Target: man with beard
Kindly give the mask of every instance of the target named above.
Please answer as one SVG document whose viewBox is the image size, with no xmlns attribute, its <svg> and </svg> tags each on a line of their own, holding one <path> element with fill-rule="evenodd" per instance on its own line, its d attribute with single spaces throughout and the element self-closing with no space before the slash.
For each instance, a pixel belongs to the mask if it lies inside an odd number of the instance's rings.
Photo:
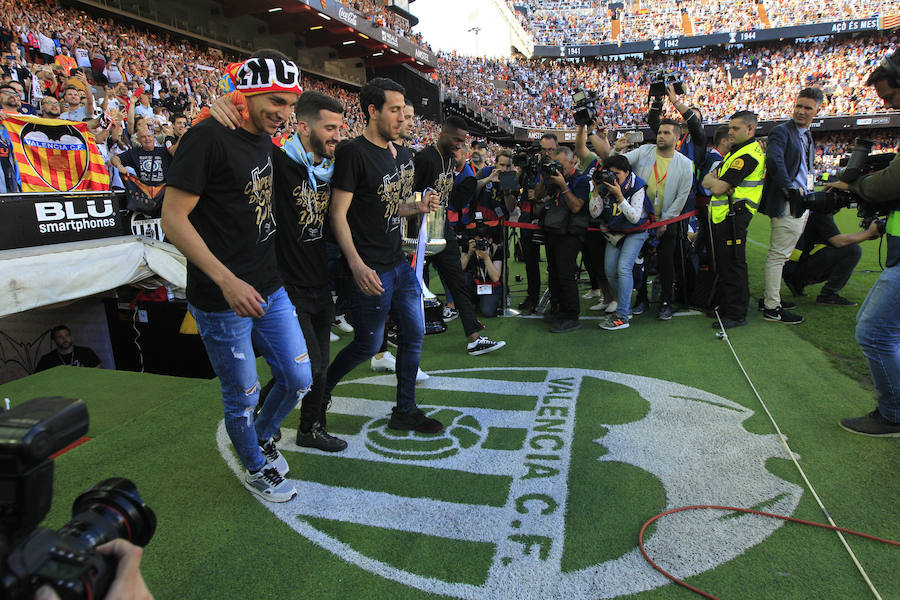
<svg viewBox="0 0 900 600">
<path fill-rule="evenodd" d="M 102 367 L 101 360 L 91 348 L 74 345 L 70 329 L 65 325 L 59 325 L 52 328 L 50 336 L 55 348 L 40 358 L 34 372 L 43 371 L 58 366 Z"/>
<path fill-rule="evenodd" d="M 237 89 L 246 97 L 247 117 L 235 131 L 209 119 L 186 132 L 171 166 L 162 213 L 162 225 L 167 237 L 188 258 L 186 296 L 212 365 L 221 383 L 225 416 L 225 426 L 238 457 L 246 470 L 244 486 L 268 502 L 287 502 L 297 494 L 293 485 L 284 478 L 290 467 L 272 439 L 284 418 L 312 387 L 309 356 L 295 312 L 277 272 L 275 245 L 275 223 L 271 196 L 273 187 L 271 135 L 287 120 L 301 92 L 299 68 L 280 52 L 268 50 L 257 53 L 245 62 L 228 68 Z M 259 384 L 254 355 L 254 342 L 266 359 L 277 382 L 257 419 L 253 414 L 259 398 Z"/>
<path fill-rule="evenodd" d="M 421 290 L 416 277 L 401 248 L 400 218 L 431 211 L 439 206 L 439 197 L 432 192 L 419 202 L 402 204 L 411 196 L 412 155 L 407 148 L 391 146 L 398 137 L 404 120 L 405 88 L 388 78 L 375 78 L 364 85 L 360 93 L 360 103 L 366 122 L 366 129 L 362 135 L 346 143 L 336 152 L 334 176 L 332 182 L 331 225 L 353 279 L 348 290 L 355 339 L 339 352 L 328 368 L 326 398 L 343 377 L 378 351 L 384 334 L 384 323 L 388 313 L 398 328 L 398 349 L 396 362 L 397 384 L 396 404 L 388 423 L 390 429 L 436 433 L 444 428 L 440 422 L 427 416 L 415 403 L 415 383 L 424 335 Z"/>
<path fill-rule="evenodd" d="M 443 251 L 428 258 L 429 263 L 435 266 L 443 282 L 452 296 L 460 316 L 467 342 L 466 352 L 471 356 L 478 356 L 502 348 L 506 342 L 492 340 L 477 333 L 485 327 L 477 320 L 473 303 L 469 293 L 466 277 L 461 266 L 461 258 L 455 234 L 449 226 L 449 220 L 444 219 L 444 238 L 447 244 Z M 452 116 L 445 119 L 438 140 L 415 156 L 415 170 L 414 187 L 415 191 L 436 190 L 441 202 L 440 211 L 447 211 L 455 176 L 454 153 L 460 150 L 465 142 L 467 134 L 467 125 L 461 118 Z"/>
</svg>

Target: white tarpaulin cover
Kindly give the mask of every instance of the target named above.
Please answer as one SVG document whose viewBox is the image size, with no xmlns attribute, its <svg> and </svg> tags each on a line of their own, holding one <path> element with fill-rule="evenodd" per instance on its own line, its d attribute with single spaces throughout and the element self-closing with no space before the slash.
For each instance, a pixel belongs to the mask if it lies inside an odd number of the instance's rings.
<svg viewBox="0 0 900 600">
<path fill-rule="evenodd" d="M 145 237 L 128 236 L 0 251 L 0 283 L 3 287 L 0 297 L 0 317 L 31 309 L 89 296 L 152 277 L 164 279 L 183 296 L 183 289 L 186 285 L 186 260 L 173 245 Z"/>
</svg>

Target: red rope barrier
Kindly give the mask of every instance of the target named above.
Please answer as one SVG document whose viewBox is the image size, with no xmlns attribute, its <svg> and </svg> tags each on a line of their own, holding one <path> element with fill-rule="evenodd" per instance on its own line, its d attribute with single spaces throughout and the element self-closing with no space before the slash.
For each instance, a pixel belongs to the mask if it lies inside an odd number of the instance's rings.
<svg viewBox="0 0 900 600">
<path fill-rule="evenodd" d="M 588 231 L 608 231 L 614 233 L 633 233 L 650 229 L 656 228 L 684 220 L 696 215 L 697 211 L 693 210 L 673 218 L 662 221 L 652 221 L 631 229 L 625 230 L 612 230 L 596 228 L 588 228 Z M 530 223 L 503 221 L 502 225 L 509 227 L 514 227 L 524 229 L 536 230 L 541 229 L 540 225 Z"/>
<path fill-rule="evenodd" d="M 718 598 L 684 582 L 664 570 L 651 559 L 645 549 L 643 537 L 648 526 L 657 520 L 668 515 L 688 510 L 711 509 L 741 512 L 778 519 L 845 533 L 896 546 L 900 546 L 900 542 L 886 539 L 848 529 L 810 521 L 749 509 L 735 507 L 712 505 L 692 505 L 678 508 L 663 512 L 653 517 L 644 523 L 639 532 L 639 548 L 646 561 L 656 570 L 675 583 L 711 600 L 718 600 Z"/>
</svg>

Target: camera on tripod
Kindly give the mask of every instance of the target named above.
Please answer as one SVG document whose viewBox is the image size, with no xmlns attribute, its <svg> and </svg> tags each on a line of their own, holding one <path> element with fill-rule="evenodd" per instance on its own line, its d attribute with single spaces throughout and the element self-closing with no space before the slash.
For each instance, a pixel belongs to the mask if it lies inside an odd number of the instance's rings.
<svg viewBox="0 0 900 600">
<path fill-rule="evenodd" d="M 28 401 L 0 415 L 0 573 L 0 599 L 31 599 L 40 586 L 50 585 L 63 600 L 104 597 L 115 576 L 116 559 L 97 553 L 97 547 L 118 537 L 144 547 L 153 536 L 156 526 L 156 515 L 141 499 L 134 484 L 125 478 L 113 478 L 102 481 L 79 496 L 73 504 L 72 519 L 57 531 L 37 526 L 52 505 L 53 463 L 50 457 L 87 433 L 89 424 L 87 409 L 83 402 L 61 397 L 43 397 Z"/>
<path fill-rule="evenodd" d="M 571 95 L 573 104 L 573 117 L 577 126 L 587 126 L 593 123 L 598 118 L 600 111 L 597 105 L 598 101 L 598 97 L 596 93 L 589 93 L 579 88 L 575 88 Z"/>
<path fill-rule="evenodd" d="M 683 79 L 675 73 L 663 70 L 656 70 L 649 73 L 650 84 L 649 93 L 650 98 L 659 98 L 667 95 L 667 86 L 672 85 L 676 94 L 681 95 L 685 93 Z"/>
<path fill-rule="evenodd" d="M 861 219 L 860 228 L 867 229 L 878 217 L 885 217 L 896 208 L 895 203 L 873 204 L 852 192 L 835 189 L 809 193 L 804 196 L 799 190 L 791 189 L 787 191 L 791 215 L 798 219 L 808 209 L 815 212 L 836 212 L 843 208 L 857 207 L 857 216 Z M 852 153 L 840 160 L 840 166 L 845 167 L 836 176 L 837 180 L 848 183 L 856 182 L 862 176 L 885 169 L 894 157 L 895 153 L 870 154 L 875 142 L 871 140 L 857 137 Z"/>
</svg>

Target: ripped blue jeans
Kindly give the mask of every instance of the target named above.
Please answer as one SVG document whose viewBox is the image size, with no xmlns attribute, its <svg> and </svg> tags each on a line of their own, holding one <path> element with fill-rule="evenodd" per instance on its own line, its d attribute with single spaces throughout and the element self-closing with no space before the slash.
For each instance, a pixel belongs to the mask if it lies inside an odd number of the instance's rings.
<svg viewBox="0 0 900 600">
<path fill-rule="evenodd" d="M 279 288 L 269 296 L 262 305 L 264 315 L 258 318 L 238 317 L 233 310 L 219 312 L 205 312 L 189 304 L 189 309 L 196 322 L 213 368 L 220 381 L 224 408 L 225 425 L 239 459 L 248 470 L 257 471 L 266 463 L 257 442 L 271 438 L 284 419 L 310 389 L 312 379 L 309 358 L 305 341 L 292 304 L 283 288 Z M 254 352 L 254 343 L 269 365 L 276 383 L 269 395 L 258 417 L 254 420 L 253 414 L 259 398 L 259 383 Z"/>
</svg>

